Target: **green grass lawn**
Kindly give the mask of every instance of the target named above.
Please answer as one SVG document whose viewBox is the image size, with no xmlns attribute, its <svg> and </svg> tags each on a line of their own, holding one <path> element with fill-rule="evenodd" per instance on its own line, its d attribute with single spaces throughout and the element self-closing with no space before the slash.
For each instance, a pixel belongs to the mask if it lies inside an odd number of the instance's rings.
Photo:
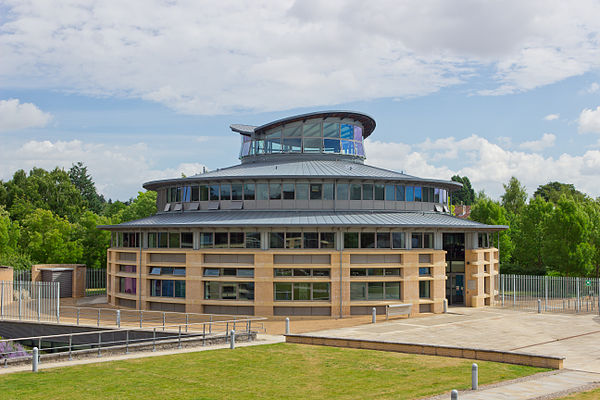
<svg viewBox="0 0 600 400">
<path fill-rule="evenodd" d="M 411 399 L 440 393 L 454 389 L 467 389 L 470 385 L 471 360 L 375 351 L 290 344 L 277 344 L 172 355 L 42 370 L 36 374 L 30 372 L 0 375 L 0 398 L 5 399 L 110 399 L 116 398 L 147 399 L 333 399 Z M 480 384 L 490 383 L 540 372 L 545 369 L 489 362 L 479 362 Z"/>
<path fill-rule="evenodd" d="M 600 399 L 600 389 L 595 389 L 595 390 L 579 393 L 575 393 L 568 396 L 557 399 L 558 400 L 595 400 Z"/>
</svg>

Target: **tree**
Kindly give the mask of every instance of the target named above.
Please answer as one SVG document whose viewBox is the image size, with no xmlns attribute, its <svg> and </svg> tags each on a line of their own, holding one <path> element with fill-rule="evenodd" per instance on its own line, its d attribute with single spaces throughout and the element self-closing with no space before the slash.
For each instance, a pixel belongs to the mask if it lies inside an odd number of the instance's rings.
<svg viewBox="0 0 600 400">
<path fill-rule="evenodd" d="M 95 213 L 100 213 L 105 202 L 104 197 L 98 194 L 94 183 L 87 171 L 87 167 L 81 162 L 72 165 L 68 172 L 69 177 L 74 186 L 78 189 L 82 197 L 88 208 Z"/>
<path fill-rule="evenodd" d="M 482 223 L 492 225 L 509 225 L 509 222 L 506 211 L 500 204 L 488 198 L 484 198 L 479 200 L 472 206 L 471 210 L 470 219 Z M 500 249 L 500 263 L 506 263 L 510 260 L 513 248 L 513 244 L 507 231 L 502 231 L 500 234 L 500 243 L 496 240 L 496 235 L 492 235 L 492 245 Z"/>
<path fill-rule="evenodd" d="M 502 201 L 501 203 L 504 208 L 508 211 L 509 215 L 511 214 L 515 215 L 519 214 L 526 204 L 527 198 L 527 194 L 525 188 L 519 181 L 516 177 L 512 176 L 508 183 L 503 185 L 505 192 L 501 197 Z"/>
<path fill-rule="evenodd" d="M 156 204 L 157 193 L 152 191 L 147 191 L 145 192 L 138 192 L 137 198 L 131 200 L 131 204 L 126 208 L 119 212 L 115 217 L 119 223 L 144 218 L 156 214 L 157 211 Z"/>
<path fill-rule="evenodd" d="M 475 201 L 475 192 L 471 185 L 469 178 L 465 176 L 461 178 L 458 174 L 451 177 L 452 181 L 458 182 L 463 185 L 460 190 L 456 191 L 452 194 L 452 204 L 456 205 L 459 204 L 468 205 L 472 205 Z"/>
<path fill-rule="evenodd" d="M 79 239 L 84 250 L 82 262 L 89 268 L 106 268 L 106 261 L 107 250 L 110 244 L 110 232 L 104 231 L 97 228 L 98 225 L 108 225 L 112 223 L 109 218 L 103 216 L 99 216 L 90 211 L 85 211 L 78 223 L 76 231 Z"/>
<path fill-rule="evenodd" d="M 533 197 L 539 196 L 545 199 L 545 200 L 556 204 L 560 200 L 561 195 L 565 195 L 565 197 L 573 199 L 579 201 L 584 201 L 587 196 L 583 193 L 575 189 L 574 184 L 566 184 L 558 182 L 550 182 L 546 184 L 538 186 L 537 190 L 534 192 Z"/>
</svg>

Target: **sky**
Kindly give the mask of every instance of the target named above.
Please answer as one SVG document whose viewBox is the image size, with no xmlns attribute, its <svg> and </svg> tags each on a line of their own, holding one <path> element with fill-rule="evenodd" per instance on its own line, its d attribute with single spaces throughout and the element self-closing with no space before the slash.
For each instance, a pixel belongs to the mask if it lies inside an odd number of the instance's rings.
<svg viewBox="0 0 600 400">
<path fill-rule="evenodd" d="M 122 201 L 136 196 L 145 181 L 177 177 L 238 164 L 240 137 L 229 130 L 231 123 L 258 125 L 290 115 L 321 110 L 340 109 L 367 113 L 377 121 L 376 130 L 366 143 L 366 163 L 426 178 L 450 179 L 455 174 L 469 177 L 475 189 L 498 199 L 511 176 L 517 177 L 531 195 L 538 186 L 553 180 L 571 184 L 593 197 L 600 196 L 600 1 L 583 0 L 572 2 L 549 0 L 512 1 L 446 0 L 393 1 L 286 0 L 266 1 L 88 0 L 0 0 L 0 180 L 9 180 L 17 169 L 68 167 L 82 160 L 104 197 Z"/>
</svg>

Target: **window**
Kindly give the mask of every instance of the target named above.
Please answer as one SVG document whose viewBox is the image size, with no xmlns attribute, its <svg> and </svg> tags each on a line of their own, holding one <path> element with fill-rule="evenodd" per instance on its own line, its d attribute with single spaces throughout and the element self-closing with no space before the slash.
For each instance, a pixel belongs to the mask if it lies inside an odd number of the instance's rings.
<svg viewBox="0 0 600 400">
<path fill-rule="evenodd" d="M 297 183 L 296 186 L 296 199 L 299 200 L 307 200 L 309 195 L 309 184 L 307 183 Z"/>
<path fill-rule="evenodd" d="M 200 235 L 200 248 L 212 248 L 213 246 L 213 233 L 211 232 L 201 232 Z"/>
<path fill-rule="evenodd" d="M 118 247 L 139 247 L 141 243 L 140 240 L 140 235 L 141 234 L 137 233 L 123 232 L 125 233 L 119 233 L 118 237 L 119 237 L 120 246 Z"/>
<path fill-rule="evenodd" d="M 208 201 L 209 197 L 209 189 L 207 185 L 200 185 L 199 188 L 199 200 L 202 201 Z"/>
<path fill-rule="evenodd" d="M 193 248 L 193 233 L 189 232 L 182 232 L 181 235 L 181 248 Z"/>
<path fill-rule="evenodd" d="M 334 123 L 324 122 L 323 125 L 323 136 L 326 138 L 335 138 L 339 139 L 340 138 L 339 125 L 338 123 Z"/>
<path fill-rule="evenodd" d="M 374 199 L 377 200 L 384 200 L 385 198 L 385 186 L 382 184 L 375 184 L 374 187 Z"/>
<path fill-rule="evenodd" d="M 264 183 L 259 183 L 257 184 L 256 185 L 256 192 L 257 200 L 267 200 L 269 199 L 269 195 L 268 188 L 269 190 L 268 184 Z"/>
<path fill-rule="evenodd" d="M 394 201 L 395 199 L 395 186 L 393 185 L 385 185 L 385 200 L 388 201 Z"/>
<path fill-rule="evenodd" d="M 185 298 L 185 281 L 163 280 L 150 280 L 151 292 L 151 296 L 158 297 L 166 297 Z"/>
<path fill-rule="evenodd" d="M 286 282 L 276 282 L 274 285 L 274 299 L 277 301 L 325 301 L 330 299 L 330 284 L 327 282 L 296 282 L 292 283 Z"/>
<path fill-rule="evenodd" d="M 251 183 L 248 183 L 244 184 L 244 200 L 255 200 L 255 184 Z"/>
<path fill-rule="evenodd" d="M 396 185 L 396 201 L 405 201 L 405 187 L 402 185 Z"/>
<path fill-rule="evenodd" d="M 211 282 L 204 282 L 205 286 L 205 299 L 210 300 L 254 300 L 254 283 L 250 282 L 219 282 L 213 281 Z"/>
<path fill-rule="evenodd" d="M 119 292 L 121 293 L 132 294 L 136 294 L 136 278 L 124 277 L 120 277 L 119 280 Z"/>
<path fill-rule="evenodd" d="M 285 235 L 285 248 L 301 248 L 302 246 L 302 233 L 300 232 L 287 232 Z"/>
<path fill-rule="evenodd" d="M 405 201 L 414 201 L 414 187 L 412 186 L 406 186 L 405 193 Z"/>
<path fill-rule="evenodd" d="M 320 248 L 335 248 L 335 233 L 333 232 L 321 232 L 320 235 Z"/>
<path fill-rule="evenodd" d="M 400 282 L 351 282 L 350 293 L 350 300 L 371 300 L 400 300 Z"/>
<path fill-rule="evenodd" d="M 420 187 L 414 187 L 414 201 L 421 202 L 422 200 L 422 188 Z"/>
<path fill-rule="evenodd" d="M 279 183 L 270 183 L 269 186 L 269 196 L 270 200 L 280 200 L 281 198 L 281 184 Z"/>
<path fill-rule="evenodd" d="M 422 276 L 431 276 L 431 267 L 419 267 L 419 275 Z"/>
<path fill-rule="evenodd" d="M 249 278 L 254 277 L 254 269 L 250 268 L 204 268 L 203 276 L 208 277 L 214 277 L 225 276 L 245 278 Z"/>
<path fill-rule="evenodd" d="M 304 248 L 314 249 L 319 248 L 319 236 L 318 232 L 304 232 L 303 235 L 304 238 L 303 245 Z"/>
<path fill-rule="evenodd" d="M 244 246 L 244 233 L 242 232 L 230 232 L 229 235 L 229 247 L 232 248 L 243 248 Z"/>
<path fill-rule="evenodd" d="M 373 184 L 363 184 L 362 187 L 362 192 L 363 190 L 362 196 L 363 194 L 363 200 L 373 200 Z"/>
<path fill-rule="evenodd" d="M 158 235 L 158 242 L 159 248 L 168 248 L 169 246 L 169 237 L 167 232 L 159 232 Z"/>
<path fill-rule="evenodd" d="M 419 281 L 419 297 L 421 298 L 425 298 L 427 299 L 431 297 L 430 294 L 430 286 L 431 282 L 427 280 L 428 281 Z"/>
<path fill-rule="evenodd" d="M 198 201 L 200 200 L 199 193 L 199 186 L 197 185 L 193 185 L 195 186 L 191 186 L 191 201 L 193 202 Z"/>
<path fill-rule="evenodd" d="M 119 271 L 122 272 L 131 273 L 135 273 L 136 271 L 136 266 L 134 265 L 122 265 L 119 267 Z"/>
<path fill-rule="evenodd" d="M 375 233 L 373 232 L 361 232 L 360 239 L 361 248 L 375 248 Z"/>
<path fill-rule="evenodd" d="M 209 200 L 214 201 L 218 201 L 219 199 L 219 185 L 217 184 L 213 185 L 210 185 L 209 188 Z"/>
<path fill-rule="evenodd" d="M 227 248 L 228 246 L 228 233 L 226 232 L 215 232 L 214 235 L 214 244 L 215 248 Z"/>
<path fill-rule="evenodd" d="M 321 138 L 305 138 L 303 141 L 303 151 L 306 153 L 320 153 L 322 148 L 323 143 Z"/>
<path fill-rule="evenodd" d="M 322 184 L 310 184 L 310 199 L 313 200 L 321 200 L 322 198 Z"/>
<path fill-rule="evenodd" d="M 284 183 L 282 187 L 283 187 L 283 199 L 290 200 L 294 200 L 295 196 L 295 187 L 293 183 Z"/>
<path fill-rule="evenodd" d="M 284 248 L 285 240 L 285 233 L 281 232 L 270 232 L 269 237 L 269 247 L 272 248 Z"/>
<path fill-rule="evenodd" d="M 392 232 L 392 247 L 395 248 L 406 248 L 405 236 L 405 232 Z"/>
<path fill-rule="evenodd" d="M 337 184 L 337 187 L 336 200 L 348 200 L 349 190 L 349 185 L 347 184 Z"/>
<path fill-rule="evenodd" d="M 243 198 L 243 188 L 242 184 L 232 184 L 231 187 L 231 199 L 234 200 L 242 200 Z"/>
<path fill-rule="evenodd" d="M 428 233 L 412 232 L 411 248 L 434 248 L 433 241 L 433 233 Z"/>
<path fill-rule="evenodd" d="M 390 238 L 390 233 L 386 232 L 380 232 L 376 234 L 377 238 L 377 248 L 389 248 L 391 247 Z"/>
<path fill-rule="evenodd" d="M 149 274 L 152 275 L 166 275 L 181 276 L 185 276 L 186 274 L 186 269 L 184 268 L 168 267 L 151 267 L 150 270 Z"/>
<path fill-rule="evenodd" d="M 361 185 L 359 184 L 351 184 L 350 187 L 350 200 L 361 200 Z"/>
<path fill-rule="evenodd" d="M 248 248 L 260 248 L 261 246 L 261 242 L 260 233 L 258 232 L 250 232 L 246 233 L 246 238 L 245 247 Z"/>
<path fill-rule="evenodd" d="M 440 190 L 439 188 L 435 188 L 434 191 L 434 202 L 439 203 L 440 203 Z"/>
<path fill-rule="evenodd" d="M 277 277 L 328 277 L 330 276 L 330 269 L 326 268 L 310 269 L 312 268 L 274 268 L 274 276 Z"/>
<path fill-rule="evenodd" d="M 333 187 L 334 187 L 333 183 L 326 183 L 322 185 L 323 189 L 323 200 L 333 200 L 334 197 L 333 192 L 334 194 Z"/>
<path fill-rule="evenodd" d="M 478 233 L 478 247 L 481 248 L 486 248 L 490 247 L 489 244 L 489 238 L 487 233 Z"/>
<path fill-rule="evenodd" d="M 155 232 L 152 232 L 148 233 L 148 248 L 157 248 L 158 246 L 158 242 L 157 233 Z"/>
<path fill-rule="evenodd" d="M 353 277 L 379 276 L 400 276 L 400 268 L 351 268 L 350 272 L 350 276 Z"/>
<path fill-rule="evenodd" d="M 180 233 L 169 233 L 169 248 L 180 248 Z"/>
<path fill-rule="evenodd" d="M 231 200 L 231 185 L 229 184 L 221 184 L 220 189 L 220 196 L 221 200 Z"/>
<path fill-rule="evenodd" d="M 359 248 L 359 233 L 357 232 L 344 232 L 344 248 Z"/>
</svg>

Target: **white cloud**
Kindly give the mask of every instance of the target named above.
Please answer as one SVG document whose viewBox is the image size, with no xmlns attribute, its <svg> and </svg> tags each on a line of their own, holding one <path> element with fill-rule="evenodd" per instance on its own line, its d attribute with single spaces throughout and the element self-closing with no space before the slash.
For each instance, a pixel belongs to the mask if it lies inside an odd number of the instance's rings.
<svg viewBox="0 0 600 400">
<path fill-rule="evenodd" d="M 428 141 L 413 146 L 401 143 L 391 143 L 367 140 L 365 145 L 369 164 L 405 172 L 409 174 L 427 178 L 448 179 L 455 174 L 468 176 L 476 190 L 484 189 L 491 196 L 497 198 L 503 193 L 502 183 L 508 182 L 512 175 L 517 177 L 526 187 L 530 196 L 539 185 L 552 181 L 557 181 L 574 184 L 577 188 L 593 196 L 600 196 L 600 189 L 596 183 L 600 180 L 600 150 L 590 150 L 579 156 L 563 154 L 556 158 L 523 151 L 511 151 L 476 135 L 461 139 L 443 139 L 444 143 L 456 149 L 461 168 L 449 168 L 444 160 L 435 158 L 436 150 L 428 150 Z"/>
<path fill-rule="evenodd" d="M 586 90 L 587 93 L 592 94 L 598 92 L 600 89 L 600 84 L 596 83 L 598 82 L 593 82 Z"/>
<path fill-rule="evenodd" d="M 549 121 L 557 120 L 560 116 L 559 114 L 549 114 L 544 117 L 544 120 Z"/>
<path fill-rule="evenodd" d="M 596 40 L 600 29 L 600 4 L 592 0 L 583 0 L 572 4 L 557 0 L 482 2 L 475 0 L 428 0 L 400 4 L 393 0 L 365 3 L 358 0 L 317 0 L 242 2 L 231 0 L 212 2 L 137 0 L 122 2 L 90 1 L 5 0 L 6 17 L 0 25 L 0 87 L 55 89 L 92 95 L 139 98 L 158 102 L 184 113 L 207 114 L 291 109 L 304 106 L 327 105 L 385 97 L 400 98 L 424 95 L 493 71 L 491 87 L 481 91 L 486 94 L 498 94 L 531 89 L 592 70 L 600 65 L 600 50 Z"/>
<path fill-rule="evenodd" d="M 579 133 L 600 133 L 600 105 L 595 109 L 586 109 L 582 110 L 578 120 L 579 128 L 578 126 Z"/>
<path fill-rule="evenodd" d="M 35 105 L 31 103 L 20 103 L 19 99 L 11 99 L 7 100 L 0 100 L 0 132 L 18 131 L 23 129 L 41 127 L 46 126 L 52 117 L 51 114 L 42 111 Z"/>
<path fill-rule="evenodd" d="M 554 146 L 556 137 L 554 134 L 548 133 L 544 133 L 540 140 L 523 142 L 519 146 L 519 148 L 525 150 L 529 150 L 533 152 L 540 152 L 546 148 Z"/>
<path fill-rule="evenodd" d="M 143 143 L 125 146 L 121 146 L 87 143 L 77 140 L 70 141 L 29 141 L 22 145 L 12 148 L 8 146 L 0 146 L 0 179 L 8 180 L 16 170 L 21 169 L 28 171 L 34 166 L 51 170 L 57 166 L 66 170 L 78 161 L 83 161 L 96 184 L 98 191 L 108 198 L 124 200 L 136 195 L 138 191 L 143 191 L 142 183 L 153 180 L 182 177 L 182 173 L 189 176 L 202 172 L 205 165 L 198 163 L 181 163 L 176 167 L 163 170 L 157 169 L 151 161 L 152 156 L 149 152 L 148 146 Z"/>
</svg>

